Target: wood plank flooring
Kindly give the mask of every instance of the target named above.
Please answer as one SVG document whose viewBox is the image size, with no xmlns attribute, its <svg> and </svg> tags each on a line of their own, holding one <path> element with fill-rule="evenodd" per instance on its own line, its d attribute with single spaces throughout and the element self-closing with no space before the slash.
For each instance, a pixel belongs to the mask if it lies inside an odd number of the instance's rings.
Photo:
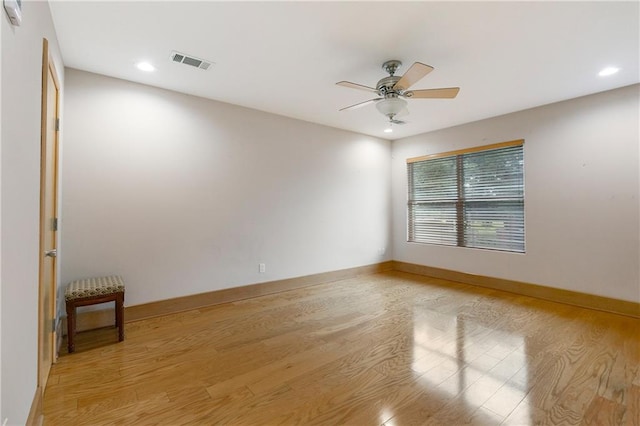
<svg viewBox="0 0 640 426">
<path fill-rule="evenodd" d="M 118 344 L 116 328 L 79 333 L 74 355 L 63 354 L 52 369 L 44 400 L 44 425 L 204 425 L 213 424 L 250 425 L 294 424 L 315 425 L 498 425 L 640 425 L 640 320 L 446 281 L 397 272 L 387 272 L 126 324 L 126 340 Z"/>
</svg>

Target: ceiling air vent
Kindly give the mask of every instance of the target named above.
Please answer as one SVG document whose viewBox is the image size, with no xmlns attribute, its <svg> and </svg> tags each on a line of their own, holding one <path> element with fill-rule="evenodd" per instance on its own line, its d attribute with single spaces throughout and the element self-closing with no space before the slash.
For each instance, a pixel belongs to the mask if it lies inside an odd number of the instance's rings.
<svg viewBox="0 0 640 426">
<path fill-rule="evenodd" d="M 180 63 L 205 70 L 207 70 L 212 64 L 212 62 L 197 58 L 196 57 L 173 51 L 170 58 L 173 62 Z"/>
</svg>

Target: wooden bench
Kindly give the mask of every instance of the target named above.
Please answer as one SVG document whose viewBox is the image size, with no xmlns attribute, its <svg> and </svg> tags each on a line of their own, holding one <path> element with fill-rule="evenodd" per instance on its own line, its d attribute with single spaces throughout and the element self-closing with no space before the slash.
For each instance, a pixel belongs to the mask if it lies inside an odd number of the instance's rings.
<svg viewBox="0 0 640 426">
<path fill-rule="evenodd" d="M 124 282 L 120 276 L 106 276 L 77 280 L 69 283 L 65 291 L 67 319 L 68 353 L 75 352 L 75 344 L 74 340 L 76 332 L 76 308 L 80 306 L 85 306 L 115 301 L 115 324 L 119 331 L 119 341 L 124 341 L 124 293 L 125 289 Z"/>
</svg>

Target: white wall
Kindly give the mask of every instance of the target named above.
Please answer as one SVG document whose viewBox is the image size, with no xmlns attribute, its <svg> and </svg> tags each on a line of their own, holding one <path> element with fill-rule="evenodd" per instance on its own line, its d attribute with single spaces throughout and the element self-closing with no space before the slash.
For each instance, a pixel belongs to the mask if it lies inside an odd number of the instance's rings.
<svg viewBox="0 0 640 426">
<path fill-rule="evenodd" d="M 65 86 L 65 136 L 62 209 L 63 221 L 62 250 L 64 257 L 62 272 L 63 282 L 83 277 L 116 273 L 124 275 L 127 286 L 126 306 L 220 289 L 365 265 L 391 259 L 378 251 L 390 245 L 390 143 L 384 140 L 67 68 Z M 266 263 L 266 273 L 258 273 L 258 263 Z"/>
<path fill-rule="evenodd" d="M 394 141 L 392 153 L 393 251 L 395 260 L 475 274 L 508 279 L 631 301 L 640 302 L 639 195 L 639 85 L 624 88 Z M 526 254 L 520 254 L 410 243 L 406 241 L 406 205 L 407 195 L 406 158 L 517 139 L 525 138 L 525 186 Z"/>
<path fill-rule="evenodd" d="M 2 153 L 2 119 L 2 102 L 0 101 L 0 421 L 3 421 L 2 410 L 2 290 L 2 237 L 1 239 L 2 231 Z M 0 19 L 0 47 L 1 45 L 2 35 L 4 31 L 4 26 L 8 24 L 8 20 L 5 16 Z M 2 64 L 1 51 L 0 54 L 0 83 L 2 80 Z M 0 84 L 0 100 L 2 99 L 2 84 Z"/>
<path fill-rule="evenodd" d="M 2 101 L 1 118 L 1 230 L 1 345 L 1 420 L 7 418 L 10 425 L 25 424 L 37 385 L 37 353 L 39 226 L 40 133 L 41 97 L 42 38 L 46 37 L 62 83 L 64 78 L 61 57 L 47 2 L 23 2 L 23 23 L 18 27 L 11 26 L 5 13 L 1 10 Z"/>
</svg>

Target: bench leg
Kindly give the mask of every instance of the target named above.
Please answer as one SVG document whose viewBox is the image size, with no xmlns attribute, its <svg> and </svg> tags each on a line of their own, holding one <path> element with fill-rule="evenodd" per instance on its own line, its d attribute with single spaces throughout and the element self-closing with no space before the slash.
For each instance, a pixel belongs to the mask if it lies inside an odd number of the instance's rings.
<svg viewBox="0 0 640 426">
<path fill-rule="evenodd" d="M 124 293 L 118 293 L 116 299 L 115 303 L 116 313 L 116 325 L 118 328 L 119 337 L 119 341 L 124 341 L 124 323 L 123 319 L 124 315 L 124 305 L 123 307 L 124 299 Z"/>
<path fill-rule="evenodd" d="M 75 305 L 71 302 L 66 302 L 67 322 L 67 326 L 68 348 L 68 352 L 72 354 L 75 350 L 75 344 L 74 340 L 76 328 Z"/>
</svg>

